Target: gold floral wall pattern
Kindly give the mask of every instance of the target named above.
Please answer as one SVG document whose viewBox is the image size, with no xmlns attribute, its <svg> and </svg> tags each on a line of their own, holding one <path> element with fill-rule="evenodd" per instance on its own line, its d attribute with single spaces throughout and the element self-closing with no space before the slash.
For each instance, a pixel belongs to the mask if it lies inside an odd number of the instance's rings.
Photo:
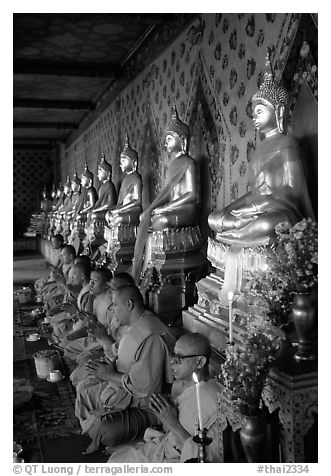
<svg viewBox="0 0 331 476">
<path fill-rule="evenodd" d="M 258 87 L 263 77 L 267 49 L 271 48 L 276 69 L 281 75 L 295 34 L 300 14 L 246 14 L 202 14 L 156 59 L 132 81 L 85 132 L 85 143 L 82 136 L 67 148 L 68 163 L 62 162 L 62 180 L 67 173 L 73 173 L 76 166 L 81 174 L 86 158 L 92 171 L 96 169 L 99 151 L 105 151 L 107 159 L 113 164 L 114 183 L 122 180 L 118 167 L 120 147 L 124 142 L 125 132 L 129 134 L 131 144 L 138 152 L 140 158 L 139 169 L 142 173 L 151 157 L 155 174 L 152 181 L 157 191 L 165 181 L 169 160 L 162 147 L 164 128 L 170 119 L 171 105 L 175 100 L 180 118 L 190 124 L 192 135 L 192 157 L 197 149 L 197 140 L 206 140 L 205 152 L 210 164 L 211 175 L 211 208 L 221 208 L 237 197 L 246 192 L 249 179 L 249 168 L 255 148 L 256 139 L 251 119 L 251 108 L 250 99 Z M 106 102 L 106 92 L 101 101 Z M 152 120 L 146 121 L 149 113 Z M 201 90 L 197 95 L 198 84 Z M 195 121 L 200 121 L 199 128 Z"/>
</svg>

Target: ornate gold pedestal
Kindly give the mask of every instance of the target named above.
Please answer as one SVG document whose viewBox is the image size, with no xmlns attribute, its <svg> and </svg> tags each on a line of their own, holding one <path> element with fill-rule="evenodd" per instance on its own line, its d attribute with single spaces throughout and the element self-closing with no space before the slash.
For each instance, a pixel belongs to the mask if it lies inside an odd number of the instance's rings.
<svg viewBox="0 0 331 476">
<path fill-rule="evenodd" d="M 140 286 L 141 291 L 148 299 L 150 307 L 156 312 L 164 316 L 168 314 L 174 318 L 176 313 L 188 306 L 193 304 L 195 299 L 195 285 L 201 271 L 206 262 L 200 251 L 202 244 L 202 240 L 200 230 L 198 226 L 191 226 L 152 232 L 148 235 L 151 242 L 151 256 L 146 270 L 144 271 Z"/>
<path fill-rule="evenodd" d="M 83 242 L 85 238 L 85 233 L 86 215 L 85 217 L 84 215 L 80 217 L 75 219 L 69 239 L 69 244 L 71 244 L 75 246 L 74 243 L 76 243 L 77 237 L 79 241 L 78 250 L 75 251 L 78 253 L 84 248 Z"/>
<path fill-rule="evenodd" d="M 309 441 L 305 442 L 305 436 L 315 422 L 314 413 L 317 420 L 318 392 L 317 362 L 302 362 L 299 364 L 295 361 L 294 356 L 295 348 L 289 346 L 284 349 L 282 353 L 275 363 L 266 380 L 262 396 L 265 403 L 271 413 L 279 408 L 279 421 L 281 425 L 281 431 L 280 436 L 282 453 L 284 462 L 289 463 L 297 463 L 308 462 L 304 449 L 310 447 Z M 315 456 L 317 461 L 317 453 Z"/>
<path fill-rule="evenodd" d="M 100 253 L 97 253 L 98 249 L 105 243 L 104 233 L 106 222 L 104 218 L 99 218 L 93 221 L 92 219 L 89 223 L 87 221 L 84 228 L 85 236 L 83 243 L 84 249 L 84 254 L 88 254 L 92 260 L 98 254 L 100 258 Z"/>
<path fill-rule="evenodd" d="M 114 272 L 120 272 L 127 271 L 132 264 L 137 228 L 136 226 L 128 225 L 117 225 L 119 226 L 112 227 L 104 226 L 104 239 L 107 244 L 102 244 L 99 248 L 100 256 L 97 260 L 97 265 L 106 266 Z"/>
<path fill-rule="evenodd" d="M 224 352 L 225 346 L 229 339 L 229 310 L 220 301 L 218 295 L 223 286 L 224 282 L 225 259 L 229 246 L 210 238 L 209 237 L 208 242 L 207 258 L 215 268 L 215 272 L 202 279 L 196 284 L 198 293 L 198 303 L 183 312 L 183 324 L 184 328 L 193 332 L 200 332 L 208 336 L 213 347 L 220 352 Z M 251 271 L 262 269 L 266 264 L 266 246 L 259 246 L 252 248 L 243 248 L 241 251 L 240 261 L 242 266 L 242 280 L 243 284 L 247 278 L 247 271 Z M 240 316 L 247 312 L 248 308 L 242 296 L 238 293 L 233 303 L 233 313 L 239 317 L 233 324 L 233 341 L 242 341 L 244 330 L 238 323 Z M 254 308 L 254 312 L 260 313 L 262 309 Z"/>
</svg>

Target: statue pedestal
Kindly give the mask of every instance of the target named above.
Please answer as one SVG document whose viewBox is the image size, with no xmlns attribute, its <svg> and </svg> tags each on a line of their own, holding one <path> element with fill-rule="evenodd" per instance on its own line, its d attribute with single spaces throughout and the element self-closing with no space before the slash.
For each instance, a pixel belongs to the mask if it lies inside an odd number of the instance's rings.
<svg viewBox="0 0 331 476">
<path fill-rule="evenodd" d="M 80 249 L 84 247 L 83 242 L 85 238 L 85 230 L 84 232 L 86 221 L 86 215 L 84 215 L 80 217 L 75 219 L 71 233 L 69 240 L 69 244 L 73 244 L 76 240 L 77 237 L 79 241 L 78 250 L 79 253 Z"/>
<path fill-rule="evenodd" d="M 294 353 L 296 349 L 292 346 L 287 346 L 283 350 L 271 369 L 265 383 L 262 395 L 263 400 L 271 413 L 279 409 L 279 421 L 281 425 L 281 430 L 280 435 L 282 454 L 282 460 L 287 463 L 317 462 L 317 441 L 305 441 L 308 432 L 317 421 L 318 390 L 317 365 L 317 361 L 311 362 L 305 361 L 298 364 L 293 357 Z M 308 451 L 312 454 L 308 455 L 304 451 Z"/>
<path fill-rule="evenodd" d="M 182 316 L 184 328 L 192 332 L 200 332 L 209 338 L 214 348 L 220 352 L 224 352 L 225 346 L 229 339 L 229 310 L 220 301 L 218 295 L 222 288 L 224 283 L 224 275 L 226 256 L 229 246 L 210 238 L 209 237 L 207 255 L 208 259 L 216 269 L 215 272 L 202 279 L 196 284 L 198 293 L 198 303 L 183 312 Z M 247 271 L 252 271 L 262 269 L 266 266 L 266 246 L 259 246 L 254 248 L 243 248 L 241 251 L 240 261 L 242 266 L 242 281 L 245 282 Z M 243 298 L 239 293 L 233 302 L 233 315 L 239 316 L 233 324 L 233 341 L 243 341 L 244 328 L 237 323 L 240 317 L 248 311 L 248 307 Z M 258 313 L 263 311 L 259 308 L 255 306 L 249 310 Z"/>
<path fill-rule="evenodd" d="M 106 255 L 103 259 L 104 263 L 114 272 L 122 272 L 127 271 L 132 264 L 132 261 L 134 253 L 134 248 L 136 237 L 137 227 L 130 225 L 117 225 L 119 226 L 111 227 L 105 226 L 104 231 L 104 238 L 107 242 Z M 100 251 L 104 256 L 105 246 L 101 244 Z"/>
<path fill-rule="evenodd" d="M 194 303 L 195 299 L 195 285 L 202 268 L 206 263 L 205 259 L 200 252 L 202 241 L 199 226 L 192 227 L 183 227 L 151 232 L 148 239 L 151 240 L 151 256 L 147 268 L 144 272 L 140 286 L 143 295 L 148 296 L 149 305 L 155 312 L 164 316 L 168 314 L 174 319 L 176 311 L 180 312 L 184 308 Z"/>
</svg>

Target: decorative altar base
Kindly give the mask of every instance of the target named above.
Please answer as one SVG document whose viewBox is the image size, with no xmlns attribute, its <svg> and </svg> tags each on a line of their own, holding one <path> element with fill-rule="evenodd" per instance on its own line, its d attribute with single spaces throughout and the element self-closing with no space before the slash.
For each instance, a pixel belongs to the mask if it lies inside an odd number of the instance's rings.
<svg viewBox="0 0 331 476">
<path fill-rule="evenodd" d="M 226 255 L 230 247 L 209 237 L 208 242 L 207 258 L 216 269 L 215 272 L 207 276 L 196 283 L 198 294 L 198 303 L 188 309 L 183 311 L 182 316 L 184 328 L 192 332 L 199 332 L 207 336 L 210 340 L 213 347 L 219 352 L 224 353 L 226 344 L 229 340 L 229 311 L 227 307 L 219 301 L 219 292 L 223 289 Z M 243 248 L 240 253 L 241 271 L 242 277 L 241 290 L 244 286 L 248 271 L 252 272 L 265 269 L 267 264 L 266 257 L 267 248 L 264 246 L 259 246 L 252 248 Z M 238 292 L 235 296 L 232 307 L 233 313 L 237 318 L 233 323 L 233 341 L 243 341 L 243 337 L 245 330 L 239 323 L 241 317 L 249 311 L 253 311 L 256 313 L 262 313 L 262 309 L 255 306 L 249 308 L 244 299 L 242 294 Z"/>
<path fill-rule="evenodd" d="M 105 244 L 100 245 L 95 255 L 97 265 L 106 266 L 113 272 L 127 272 L 132 263 L 137 230 L 137 226 L 127 225 L 119 225 L 115 227 L 104 226 L 104 236 Z"/>
<path fill-rule="evenodd" d="M 143 273 L 141 281 L 139 286 L 149 305 L 155 312 L 165 317 L 168 315 L 172 317 L 173 322 L 176 318 L 176 313 L 180 314 L 182 309 L 193 304 L 195 300 L 195 284 L 206 262 L 200 251 L 202 244 L 202 239 L 199 227 L 196 226 L 192 227 L 183 227 L 150 232 L 148 238 L 150 242 L 150 258 L 146 268 Z"/>
</svg>

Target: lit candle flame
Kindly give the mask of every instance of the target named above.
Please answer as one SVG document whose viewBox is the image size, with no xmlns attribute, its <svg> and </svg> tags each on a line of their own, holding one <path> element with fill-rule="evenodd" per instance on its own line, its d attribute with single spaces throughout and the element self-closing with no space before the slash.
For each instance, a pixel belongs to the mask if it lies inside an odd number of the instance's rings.
<svg viewBox="0 0 331 476">
<path fill-rule="evenodd" d="M 202 411 L 201 405 L 200 390 L 200 383 L 197 375 L 194 371 L 192 375 L 194 381 L 196 384 L 197 402 L 198 411 L 199 429 L 202 430 L 203 430 Z"/>
<path fill-rule="evenodd" d="M 228 291 L 228 300 L 231 301 L 233 300 L 234 294 L 234 293 L 230 291 L 229 293 Z"/>
</svg>

